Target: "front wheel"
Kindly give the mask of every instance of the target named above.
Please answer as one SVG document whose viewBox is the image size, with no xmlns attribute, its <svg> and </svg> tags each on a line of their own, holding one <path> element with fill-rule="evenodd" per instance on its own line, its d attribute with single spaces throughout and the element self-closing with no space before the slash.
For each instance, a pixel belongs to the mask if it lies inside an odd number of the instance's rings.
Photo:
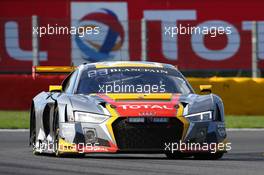
<svg viewBox="0 0 264 175">
<path fill-rule="evenodd" d="M 85 157 L 85 154 L 83 153 L 75 153 L 77 154 L 65 153 L 64 155 L 64 153 L 60 151 L 60 136 L 59 131 L 60 133 L 59 123 L 59 119 L 58 108 L 55 108 L 54 113 L 54 126 L 53 124 L 54 132 L 54 143 L 55 149 L 54 147 L 55 156 L 58 157 L 76 157 L 81 158 Z"/>
<path fill-rule="evenodd" d="M 219 152 L 215 153 L 207 153 L 195 154 L 194 157 L 195 159 L 202 160 L 217 160 L 222 158 L 224 154 L 223 152 Z"/>
<path fill-rule="evenodd" d="M 166 155 L 168 159 L 183 159 L 191 156 L 191 155 L 184 153 L 180 152 L 176 152 L 172 153 L 171 152 L 168 152 L 164 154 Z"/>
<path fill-rule="evenodd" d="M 59 129 L 56 129 L 55 134 L 55 141 L 54 139 L 55 151 L 54 149 L 55 155 L 56 157 L 60 157 L 61 155 L 59 147 L 60 146 L 59 141 Z"/>
<path fill-rule="evenodd" d="M 59 131 L 59 121 L 58 108 L 56 107 L 54 111 L 54 126 L 53 124 L 54 132 L 54 147 L 55 145 L 54 149 L 55 155 L 56 157 L 60 157 L 61 156 L 60 149 L 59 138 L 60 140 Z"/>
<path fill-rule="evenodd" d="M 41 154 L 37 151 L 36 144 L 37 139 L 36 132 L 36 125 L 35 114 L 35 110 L 32 110 L 32 119 L 31 123 L 32 127 L 31 125 L 30 138 L 30 144 L 32 147 L 32 152 L 34 155 L 38 155 Z"/>
</svg>

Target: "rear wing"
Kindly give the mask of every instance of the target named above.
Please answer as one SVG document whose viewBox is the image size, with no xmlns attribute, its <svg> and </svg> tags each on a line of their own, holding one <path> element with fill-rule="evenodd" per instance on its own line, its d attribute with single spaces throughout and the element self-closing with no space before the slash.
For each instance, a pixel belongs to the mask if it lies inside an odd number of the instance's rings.
<svg viewBox="0 0 264 175">
<path fill-rule="evenodd" d="M 66 74 L 70 73 L 76 69 L 78 67 L 74 66 L 33 66 L 32 69 L 32 76 L 34 80 L 38 74 Z"/>
</svg>

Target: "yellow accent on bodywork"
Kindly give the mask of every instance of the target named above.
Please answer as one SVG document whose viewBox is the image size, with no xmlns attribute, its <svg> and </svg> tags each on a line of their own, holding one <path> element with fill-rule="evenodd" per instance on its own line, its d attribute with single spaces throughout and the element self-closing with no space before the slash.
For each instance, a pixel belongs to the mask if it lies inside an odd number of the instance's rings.
<svg viewBox="0 0 264 175">
<path fill-rule="evenodd" d="M 114 100 L 136 100 L 140 99 L 145 100 L 170 100 L 172 98 L 172 94 L 170 93 L 152 93 L 148 94 L 140 93 L 136 94 L 128 93 L 119 93 L 121 94 L 114 93 L 116 94 L 112 93 L 108 93 L 110 94 L 107 94 L 107 96 Z"/>
<path fill-rule="evenodd" d="M 211 93 L 212 91 L 212 85 L 201 85 L 199 86 L 201 94 L 203 92 L 207 92 Z"/>
<path fill-rule="evenodd" d="M 58 85 L 50 85 L 49 88 L 49 92 L 56 91 L 62 91 L 62 86 Z"/>
<path fill-rule="evenodd" d="M 104 63 L 98 63 L 95 65 L 97 69 L 98 68 L 111 68 L 118 67 L 120 68 L 125 67 L 123 68 L 128 67 L 139 67 L 143 68 L 141 67 L 150 68 L 162 68 L 163 66 L 162 64 L 158 63 L 148 63 L 132 62 L 122 61 L 124 62 L 120 62 Z"/>
<path fill-rule="evenodd" d="M 115 136 L 114 135 L 113 131 L 112 124 L 119 116 L 116 111 L 116 110 L 112 108 L 108 103 L 106 106 L 106 107 L 109 112 L 111 116 L 110 119 L 109 118 L 106 124 L 108 130 L 114 143 L 116 144 Z"/>
<path fill-rule="evenodd" d="M 61 138 L 59 138 L 59 148 L 58 148 L 60 153 L 77 153 L 78 151 L 76 149 L 77 145 L 72 143 L 70 143 Z"/>
<path fill-rule="evenodd" d="M 33 67 L 34 71 L 37 73 L 69 73 L 75 70 L 77 68 L 74 66 L 35 66 L 37 67 Z"/>
<path fill-rule="evenodd" d="M 185 137 L 187 133 L 189 126 L 189 121 L 183 116 L 183 112 L 184 108 L 182 104 L 180 103 L 179 102 L 179 107 L 177 112 L 177 116 L 176 116 L 183 124 L 183 131 L 181 140 L 183 140 Z"/>
</svg>

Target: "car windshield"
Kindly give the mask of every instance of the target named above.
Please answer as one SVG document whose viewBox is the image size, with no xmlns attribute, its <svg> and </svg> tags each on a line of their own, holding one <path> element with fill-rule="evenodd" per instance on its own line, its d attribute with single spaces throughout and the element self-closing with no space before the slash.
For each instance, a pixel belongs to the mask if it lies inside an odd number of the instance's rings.
<svg viewBox="0 0 264 175">
<path fill-rule="evenodd" d="M 167 71 L 164 69 L 152 69 L 143 68 L 145 69 L 137 68 L 120 68 L 116 69 L 104 69 L 84 70 L 81 75 L 77 89 L 77 93 L 81 94 L 102 93 L 175 93 L 188 94 L 192 92 L 192 91 L 186 83 L 182 76 L 178 72 L 174 71 Z"/>
</svg>

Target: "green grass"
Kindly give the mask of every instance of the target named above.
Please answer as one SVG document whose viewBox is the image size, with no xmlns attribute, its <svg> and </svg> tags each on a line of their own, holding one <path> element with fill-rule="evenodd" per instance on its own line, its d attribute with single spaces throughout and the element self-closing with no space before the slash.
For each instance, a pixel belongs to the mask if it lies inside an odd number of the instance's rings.
<svg viewBox="0 0 264 175">
<path fill-rule="evenodd" d="M 227 116 L 225 117 L 226 127 L 229 128 L 264 128 L 264 116 Z"/>
<path fill-rule="evenodd" d="M 29 128 L 29 120 L 30 122 L 29 112 L 27 111 L 0 111 L 0 128 L 3 129 L 18 129 Z"/>
<path fill-rule="evenodd" d="M 0 129 L 18 129 L 29 128 L 29 112 L 27 111 L 0 111 Z M 227 128 L 264 128 L 264 116 L 226 116 L 225 121 L 226 119 L 226 124 Z"/>
</svg>

